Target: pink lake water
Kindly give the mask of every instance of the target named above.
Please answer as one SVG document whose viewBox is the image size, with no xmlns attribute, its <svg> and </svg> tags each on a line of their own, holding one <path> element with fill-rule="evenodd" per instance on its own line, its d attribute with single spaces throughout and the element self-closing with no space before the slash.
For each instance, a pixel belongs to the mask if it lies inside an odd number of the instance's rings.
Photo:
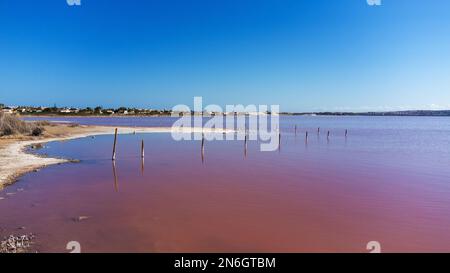
<svg viewBox="0 0 450 273">
<path fill-rule="evenodd" d="M 24 176 L 0 193 L 0 237 L 12 234 L 34 233 L 36 237 L 34 248 L 40 252 L 68 252 L 65 245 L 70 241 L 79 241 L 83 252 L 367 252 L 366 245 L 369 241 L 379 241 L 383 252 L 450 252 L 450 118 L 442 117 L 281 117 L 282 142 L 280 151 L 261 152 L 257 141 L 250 141 L 244 157 L 244 141 L 206 141 L 204 161 L 201 156 L 200 141 L 173 141 L 170 134 L 153 134 L 119 135 L 117 159 L 114 166 L 110 159 L 113 136 L 105 136 L 50 143 L 36 153 L 81 160 L 81 162 L 52 166 Z M 86 124 L 141 126 L 170 126 L 174 120 L 167 118 L 53 118 L 59 121 L 70 121 Z M 142 138 L 146 144 L 145 162 L 141 161 L 138 147 Z M 73 221 L 80 216 L 90 217 L 82 221 Z M 305 142 L 305 131 L 309 131 L 309 141 Z M 329 130 L 332 134 L 328 141 L 325 133 Z M 316 134 L 317 127 L 321 127 L 321 135 Z M 294 134 L 294 125 L 298 126 L 297 135 Z M 348 128 L 348 137 L 343 135 Z"/>
</svg>

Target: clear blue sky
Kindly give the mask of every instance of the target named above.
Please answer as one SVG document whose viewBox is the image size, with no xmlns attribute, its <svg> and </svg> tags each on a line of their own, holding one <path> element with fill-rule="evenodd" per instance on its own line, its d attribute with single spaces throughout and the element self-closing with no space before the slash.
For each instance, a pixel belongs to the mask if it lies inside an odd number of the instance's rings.
<svg viewBox="0 0 450 273">
<path fill-rule="evenodd" d="M 450 108 L 450 0 L 382 0 L 382 6 L 369 6 L 365 0 L 118 0 L 83 0 L 80 7 L 67 6 L 66 0 L 0 0 L 0 102 L 12 105 L 104 106 L 124 106 L 170 108 L 177 104 L 192 104 L 193 96 L 204 96 L 204 103 L 227 104 L 280 104 L 282 111 L 339 110 L 353 110 L 357 111 L 414 108 Z"/>
</svg>

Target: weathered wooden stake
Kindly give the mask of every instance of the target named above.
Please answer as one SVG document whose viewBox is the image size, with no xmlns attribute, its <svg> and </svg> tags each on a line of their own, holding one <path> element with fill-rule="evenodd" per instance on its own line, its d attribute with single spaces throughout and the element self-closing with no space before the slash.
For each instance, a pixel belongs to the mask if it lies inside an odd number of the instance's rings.
<svg viewBox="0 0 450 273">
<path fill-rule="evenodd" d="M 141 158 L 144 158 L 145 154 L 144 153 L 144 140 L 142 140 L 141 143 Z"/>
<path fill-rule="evenodd" d="M 244 155 L 246 158 L 247 152 L 247 133 L 245 134 L 244 145 Z"/>
<path fill-rule="evenodd" d="M 305 140 L 307 143 L 308 139 L 308 131 L 306 131 L 305 136 Z"/>
<path fill-rule="evenodd" d="M 202 133 L 202 137 L 201 148 L 201 152 L 202 164 L 204 161 L 204 144 L 205 142 L 204 133 Z"/>
<path fill-rule="evenodd" d="M 201 145 L 201 149 L 204 150 L 204 146 L 205 140 L 203 132 L 202 134 L 202 140 Z"/>
<path fill-rule="evenodd" d="M 296 124 L 294 128 L 295 136 L 297 136 L 297 126 Z"/>
<path fill-rule="evenodd" d="M 320 133 L 320 127 L 318 127 L 317 132 L 319 135 Z"/>
<path fill-rule="evenodd" d="M 345 132 L 345 136 L 346 138 L 348 134 L 348 130 L 346 128 Z"/>
<path fill-rule="evenodd" d="M 117 136 L 118 130 L 116 127 L 115 129 L 114 142 L 113 147 L 112 160 L 115 160 L 116 156 L 116 150 Z"/>
<path fill-rule="evenodd" d="M 327 139 L 329 139 L 330 135 L 330 131 L 328 131 L 327 134 Z"/>
<path fill-rule="evenodd" d="M 279 143 L 278 150 L 282 149 L 281 148 L 281 132 L 279 132 Z"/>
</svg>

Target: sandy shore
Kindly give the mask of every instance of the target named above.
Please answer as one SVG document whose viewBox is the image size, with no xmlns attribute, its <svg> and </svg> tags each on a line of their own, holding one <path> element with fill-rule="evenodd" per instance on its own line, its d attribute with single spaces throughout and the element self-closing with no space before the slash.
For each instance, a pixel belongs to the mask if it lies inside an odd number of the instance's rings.
<svg viewBox="0 0 450 273">
<path fill-rule="evenodd" d="M 143 133 L 171 133 L 172 127 L 121 127 L 99 126 L 76 126 L 65 124 L 53 124 L 45 127 L 45 134 L 41 137 L 27 137 L 19 136 L 4 138 L 0 138 L 0 190 L 16 181 L 18 177 L 26 173 L 51 165 L 69 162 L 69 159 L 43 157 L 25 152 L 27 147 L 34 145 L 55 141 L 61 141 L 92 136 L 114 134 L 114 129 L 118 128 L 118 134 Z M 179 130 L 186 133 L 193 132 L 197 132 L 203 130 L 200 128 L 184 128 Z"/>
</svg>

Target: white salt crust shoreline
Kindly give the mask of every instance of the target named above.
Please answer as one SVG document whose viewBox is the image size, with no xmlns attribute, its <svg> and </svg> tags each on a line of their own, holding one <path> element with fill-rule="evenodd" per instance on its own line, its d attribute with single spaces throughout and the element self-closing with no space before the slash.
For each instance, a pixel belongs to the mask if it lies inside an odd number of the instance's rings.
<svg viewBox="0 0 450 273">
<path fill-rule="evenodd" d="M 71 160 L 59 158 L 44 157 L 32 154 L 26 152 L 26 148 L 32 145 L 41 144 L 56 141 L 62 141 L 93 136 L 114 134 L 115 128 L 118 128 L 118 134 L 147 133 L 171 133 L 173 129 L 170 127 L 122 127 L 100 126 L 83 126 L 83 129 L 87 129 L 86 131 L 67 136 L 32 140 L 17 140 L 0 148 L 0 191 L 6 186 L 14 183 L 17 179 L 17 178 L 26 173 L 43 168 L 47 166 L 69 162 Z M 206 133 L 220 133 L 224 131 L 220 130 L 214 130 L 198 128 L 177 128 L 176 132 L 187 133 L 203 132 Z"/>
</svg>

